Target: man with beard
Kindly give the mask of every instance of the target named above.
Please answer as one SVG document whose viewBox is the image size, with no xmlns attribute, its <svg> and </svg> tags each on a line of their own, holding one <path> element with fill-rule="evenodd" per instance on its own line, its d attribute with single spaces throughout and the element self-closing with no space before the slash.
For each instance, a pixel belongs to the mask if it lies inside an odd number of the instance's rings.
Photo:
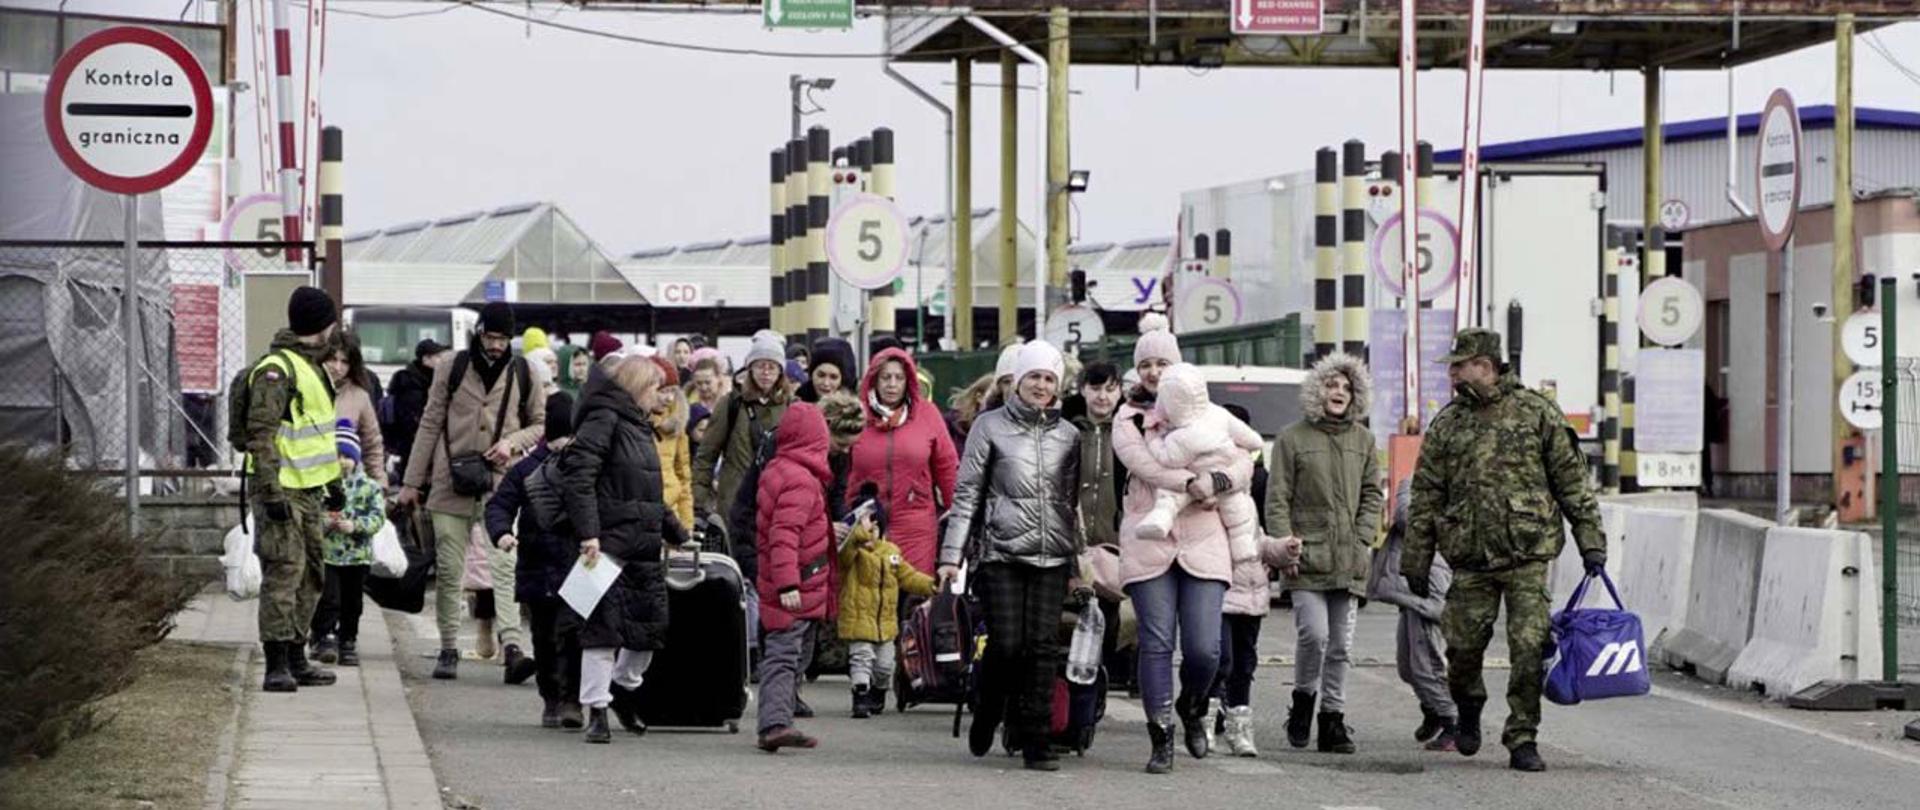
<svg viewBox="0 0 1920 810">
<path fill-rule="evenodd" d="M 410 454 L 397 506 L 407 510 L 424 502 L 433 527 L 437 571 L 436 615 L 442 645 L 433 677 L 444 680 L 456 678 L 465 554 L 475 522 L 483 520 L 483 505 L 509 465 L 538 442 L 544 433 L 545 397 L 535 396 L 526 363 L 509 352 L 515 323 L 509 306 L 495 301 L 482 310 L 479 330 L 467 347 L 435 370 L 414 444 L 418 451 Z M 535 662 L 524 653 L 519 611 L 513 600 L 515 563 L 511 554 L 489 546 L 487 554 L 494 585 L 495 626 L 503 652 L 506 683 L 520 684 L 536 672 Z"/>
</svg>

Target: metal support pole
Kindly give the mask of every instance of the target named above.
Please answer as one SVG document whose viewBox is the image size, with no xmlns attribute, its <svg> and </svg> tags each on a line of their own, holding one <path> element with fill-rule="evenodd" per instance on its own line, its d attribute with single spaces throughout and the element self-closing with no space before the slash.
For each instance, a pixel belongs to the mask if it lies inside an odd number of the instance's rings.
<svg viewBox="0 0 1920 810">
<path fill-rule="evenodd" d="M 808 342 L 827 336 L 831 330 L 831 276 L 826 248 L 825 233 L 831 211 L 831 142 L 829 130 L 823 126 L 814 126 L 807 132 L 807 257 L 806 262 L 807 318 L 806 329 Z"/>
<path fill-rule="evenodd" d="M 288 0 L 271 0 L 275 75 L 274 95 L 277 117 L 279 163 L 278 180 L 282 208 L 283 230 L 282 238 L 289 243 L 299 242 L 302 238 L 303 195 L 301 174 L 296 162 L 295 132 L 293 115 L 297 104 L 293 94 L 291 72 L 292 56 L 290 31 L 287 27 L 291 14 L 288 8 Z M 289 244 L 283 252 L 289 271 L 307 272 L 300 249 Z"/>
<path fill-rule="evenodd" d="M 1367 261 L 1365 245 L 1366 213 L 1365 177 L 1366 171 L 1365 144 L 1355 138 L 1343 144 L 1341 172 L 1341 264 L 1342 350 L 1348 354 L 1366 360 L 1370 326 L 1366 298 Z"/>
<path fill-rule="evenodd" d="M 1313 318 L 1314 332 L 1312 362 L 1331 354 L 1337 346 L 1338 234 L 1338 155 L 1332 147 L 1323 147 L 1315 152 L 1315 166 L 1314 307 Z"/>
<path fill-rule="evenodd" d="M 787 172 L 786 195 L 788 236 L 786 254 L 787 309 L 786 328 L 789 341 L 805 342 L 807 289 L 806 272 L 808 257 L 808 199 L 806 158 L 808 144 L 803 138 L 789 141 L 787 149 Z"/>
<path fill-rule="evenodd" d="M 1852 14 L 1841 14 L 1835 26 L 1836 61 L 1833 170 L 1834 176 L 1832 295 L 1829 311 L 1833 313 L 1832 334 L 1831 377 L 1835 401 L 1852 368 L 1844 350 L 1842 334 L 1846 320 L 1854 310 L 1852 300 L 1855 277 L 1853 152 L 1855 115 L 1852 78 L 1854 20 Z M 1843 448 L 1853 432 L 1837 405 L 1831 412 L 1830 448 L 1833 489 L 1832 501 L 1837 509 L 1841 496 L 1841 471 L 1844 465 Z"/>
<path fill-rule="evenodd" d="M 324 260 L 322 267 L 321 287 L 337 301 L 345 303 L 343 288 L 343 242 L 344 238 L 343 203 L 344 170 L 343 165 L 343 138 L 341 128 L 329 125 L 321 130 L 319 182 L 319 237 Z"/>
<path fill-rule="evenodd" d="M 1643 254 L 1640 274 L 1643 281 L 1665 277 L 1664 237 L 1658 232 L 1661 228 L 1659 212 L 1664 199 L 1664 187 L 1662 163 L 1664 130 L 1663 124 L 1662 90 L 1663 74 L 1659 68 L 1648 68 L 1645 73 L 1643 123 L 1643 205 Z"/>
<path fill-rule="evenodd" d="M 1011 50 L 1001 50 L 1000 210 L 998 220 L 1000 278 L 998 309 L 998 343 L 1005 344 L 1013 340 L 1018 330 L 1018 214 L 1017 191 L 1018 59 Z"/>
<path fill-rule="evenodd" d="M 130 539 L 139 535 L 139 443 L 140 423 L 138 403 L 141 333 L 139 327 L 137 279 L 138 245 L 138 195 L 124 195 L 124 237 L 125 247 L 123 287 L 123 305 L 125 340 L 125 364 L 123 368 L 125 383 L 125 482 L 127 505 L 127 526 Z"/>
<path fill-rule="evenodd" d="M 959 350 L 971 349 L 974 344 L 973 205 L 972 161 L 973 153 L 973 122 L 972 61 L 964 57 L 956 61 L 956 76 L 952 173 L 954 183 L 949 212 L 950 238 L 949 288 L 946 333 Z"/>
<path fill-rule="evenodd" d="M 1048 28 L 1048 47 L 1046 93 L 1046 215 L 1046 274 L 1043 278 L 1036 272 L 1035 315 L 1035 336 L 1039 336 L 1041 325 L 1052 308 L 1047 292 L 1051 290 L 1055 299 L 1065 300 L 1067 291 L 1069 266 L 1067 256 L 1070 226 L 1068 181 L 1070 169 L 1069 111 L 1070 26 L 1067 5 L 1057 4 L 1050 9 Z"/>
<path fill-rule="evenodd" d="M 786 291 L 786 243 L 787 235 L 786 212 L 786 153 L 784 149 L 774 149 L 770 156 L 769 230 L 770 242 L 769 258 L 770 288 L 769 310 L 770 314 L 770 327 L 776 332 L 784 335 L 790 332 L 787 320 Z"/>
<path fill-rule="evenodd" d="M 943 117 L 945 129 L 945 188 L 943 197 L 946 217 L 946 260 L 949 284 L 953 278 L 956 264 L 955 147 L 955 112 L 935 97 L 893 69 L 892 64 L 888 62 L 883 69 L 885 73 L 906 87 L 918 97 L 936 109 Z M 917 281 L 914 293 L 917 335 L 916 345 L 924 351 L 926 346 L 925 325 L 927 306 Z M 953 298 L 950 286 L 948 297 L 948 315 L 945 321 L 947 335 L 953 335 Z M 889 133 L 887 150 L 888 164 L 892 164 L 892 141 Z M 875 140 L 878 145 L 879 135 L 876 130 Z M 957 92 L 965 93 L 964 88 Z"/>
<path fill-rule="evenodd" d="M 1882 464 L 1880 513 L 1882 525 L 1882 622 L 1883 678 L 1888 681 L 1899 680 L 1898 629 L 1898 583 L 1899 499 L 1901 472 L 1899 440 L 1899 423 L 1897 299 L 1897 279 L 1890 275 L 1881 279 L 1879 296 L 1882 324 Z"/>
<path fill-rule="evenodd" d="M 1016 57 L 1036 67 L 1042 98 L 1048 97 L 1050 77 L 1047 62 L 1031 49 L 983 18 L 969 15 L 967 22 L 1004 48 L 1002 54 L 1003 154 L 1013 154 L 1006 146 L 1015 138 L 1015 130 L 1011 125 L 1017 122 L 1017 90 L 1018 78 Z M 1003 215 L 1013 221 L 1004 233 L 1017 235 L 1018 222 L 1017 209 L 1007 189 L 1015 182 L 1012 174 L 1013 162 L 1003 162 Z M 1036 302 L 1044 302 L 1045 289 L 1050 272 L 1046 251 L 1037 251 L 1034 278 Z M 1041 172 L 1038 177 L 1035 216 L 1043 216 L 1047 208 L 1047 176 Z M 1047 129 L 1036 127 L 1036 156 L 1045 154 Z M 1035 323 L 1036 337 L 1045 316 L 1045 310 L 1037 308 Z M 1013 313 L 1002 312 L 1003 323 L 1018 316 L 1016 308 Z M 1003 342 L 1012 336 L 1013 330 L 1003 330 L 1001 337 Z"/>
<path fill-rule="evenodd" d="M 873 130 L 869 153 L 871 161 L 870 193 L 890 199 L 895 198 L 895 165 L 894 132 L 888 128 L 882 127 Z M 873 292 L 869 301 L 868 314 L 870 335 L 894 335 L 897 330 L 897 316 L 894 289 L 900 282 L 896 281 L 894 285 Z"/>
<path fill-rule="evenodd" d="M 1782 526 L 1790 526 L 1792 462 L 1793 364 L 1792 360 L 1794 299 L 1793 292 L 1795 239 L 1790 237 L 1781 255 L 1781 264 L 1778 323 L 1777 394 L 1776 419 L 1777 474 L 1776 483 L 1776 522 Z"/>
<path fill-rule="evenodd" d="M 1621 258 L 1620 233 L 1610 226 L 1607 230 L 1607 245 L 1604 255 L 1605 273 L 1603 319 L 1601 334 L 1603 360 L 1601 380 L 1603 419 L 1601 426 L 1602 448 L 1601 482 L 1604 491 L 1611 494 L 1620 492 L 1621 465 L 1620 425 L 1621 409 L 1618 332 L 1619 328 L 1619 307 L 1618 298 Z"/>
</svg>

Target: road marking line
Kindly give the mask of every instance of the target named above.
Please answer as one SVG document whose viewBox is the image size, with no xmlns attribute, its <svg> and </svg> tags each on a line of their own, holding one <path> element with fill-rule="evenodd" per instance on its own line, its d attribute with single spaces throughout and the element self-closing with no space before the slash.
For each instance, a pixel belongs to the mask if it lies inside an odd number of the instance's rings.
<svg viewBox="0 0 1920 810">
<path fill-rule="evenodd" d="M 1778 718 L 1762 712 L 1722 703 L 1662 687 L 1655 686 L 1651 692 L 1654 696 L 1673 700 L 1708 709 L 1799 732 L 1831 742 L 1882 756 L 1905 764 L 1920 765 L 1920 758 L 1884 748 L 1877 745 L 1830 732 L 1805 726 Z"/>
</svg>

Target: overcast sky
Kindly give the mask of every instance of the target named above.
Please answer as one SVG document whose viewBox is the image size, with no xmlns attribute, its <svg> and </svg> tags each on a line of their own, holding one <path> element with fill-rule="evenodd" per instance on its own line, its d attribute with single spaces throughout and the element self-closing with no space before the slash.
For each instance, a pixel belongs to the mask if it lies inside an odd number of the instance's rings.
<svg viewBox="0 0 1920 810">
<path fill-rule="evenodd" d="M 322 102 L 326 123 L 345 129 L 348 232 L 524 201 L 555 201 L 610 252 L 765 232 L 767 152 L 787 137 L 789 73 L 834 77 L 838 86 L 817 96 L 827 111 L 805 120 L 832 128 L 836 145 L 882 124 L 897 131 L 898 193 L 909 212 L 941 210 L 943 130 L 935 111 L 881 73 L 879 60 L 794 59 L 698 54 L 542 28 L 467 8 L 396 20 L 339 13 L 394 15 L 436 10 L 434 3 L 333 0 Z M 1092 172 L 1092 189 L 1078 198 L 1078 239 L 1097 242 L 1171 234 L 1181 191 L 1310 167 L 1313 149 L 1359 136 L 1374 155 L 1397 137 L 1396 77 L 1392 71 L 1077 68 L 1072 77 L 1072 163 Z M 1633 73 L 1493 72 L 1485 79 L 1485 144 L 1639 124 L 1642 80 Z M 580 26 L 672 41 L 819 53 L 873 53 L 881 49 L 880 23 L 865 20 L 848 33 L 764 32 L 757 16 L 585 12 L 541 2 L 534 15 Z M 1737 70 L 1741 111 L 1754 113 L 1774 86 L 1786 86 L 1803 105 L 1833 102 L 1833 48 L 1829 43 Z M 1856 49 L 1856 104 L 1920 111 L 1920 80 L 1904 74 L 1863 42 Z M 1421 128 L 1441 149 L 1457 146 L 1463 73 L 1448 68 L 1421 74 Z M 976 90 L 974 203 L 992 206 L 998 197 L 998 91 Z M 1669 74 L 1666 107 L 1668 121 L 1724 114 L 1724 73 Z M 68 11 L 179 16 L 183 0 L 69 0 Z M 1022 93 L 1022 219 L 1032 218 L 1036 92 Z M 1886 48 L 1920 76 L 1920 23 L 1879 31 Z M 953 66 L 903 65 L 899 69 L 950 103 Z M 242 177 L 255 184 L 252 115 L 240 117 Z M 186 0 L 184 14 L 213 19 L 215 4 Z M 0 0 L 0 6 L 52 8 L 57 0 Z M 980 67 L 975 83 L 998 82 L 998 67 Z M 241 78 L 246 80 L 251 48 L 242 36 Z"/>
</svg>

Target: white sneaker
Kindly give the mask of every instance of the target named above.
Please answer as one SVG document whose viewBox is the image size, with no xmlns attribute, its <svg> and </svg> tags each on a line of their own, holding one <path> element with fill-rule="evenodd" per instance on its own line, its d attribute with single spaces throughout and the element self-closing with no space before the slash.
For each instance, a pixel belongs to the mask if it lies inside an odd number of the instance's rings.
<svg viewBox="0 0 1920 810">
<path fill-rule="evenodd" d="M 1226 707 L 1226 743 L 1233 756 L 1250 758 L 1259 756 L 1254 739 L 1254 730 L 1250 706 Z"/>
</svg>

